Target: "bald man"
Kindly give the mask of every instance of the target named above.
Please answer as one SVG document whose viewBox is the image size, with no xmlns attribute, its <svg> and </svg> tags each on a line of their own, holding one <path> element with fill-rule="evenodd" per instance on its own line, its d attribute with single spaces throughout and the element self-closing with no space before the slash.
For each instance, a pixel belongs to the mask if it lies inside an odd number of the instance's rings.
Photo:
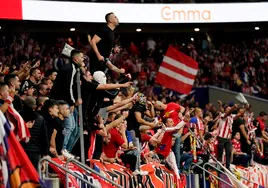
<svg viewBox="0 0 268 188">
<path fill-rule="evenodd" d="M 161 112 L 161 118 L 171 118 L 176 126 L 182 119 L 180 118 L 182 117 L 181 114 L 182 113 L 185 111 L 185 108 L 177 103 L 171 102 L 167 104 L 165 104 L 160 101 L 156 101 L 156 103 L 154 105 L 155 109 L 160 110 Z"/>
</svg>

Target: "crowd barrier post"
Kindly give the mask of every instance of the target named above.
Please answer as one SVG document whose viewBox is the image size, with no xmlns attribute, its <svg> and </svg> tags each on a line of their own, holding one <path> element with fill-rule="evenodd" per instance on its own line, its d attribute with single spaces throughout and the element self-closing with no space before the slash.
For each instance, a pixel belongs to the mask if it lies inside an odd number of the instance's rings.
<svg viewBox="0 0 268 188">
<path fill-rule="evenodd" d="M 38 167 L 38 172 L 41 179 L 42 175 L 42 170 L 41 172 L 42 164 L 43 162 L 50 163 L 54 165 L 58 168 L 66 172 L 66 178 L 67 176 L 66 184 L 67 182 L 66 186 L 67 188 L 69 187 L 68 182 L 68 174 L 72 175 L 73 176 L 83 182 L 94 188 L 98 188 L 98 187 L 87 180 L 86 180 L 73 172 L 71 170 L 67 169 L 64 167 L 51 160 L 46 158 L 42 158 L 39 162 Z"/>
<path fill-rule="evenodd" d="M 204 170 L 206 166 L 208 166 L 218 171 L 219 171 L 219 172 L 224 174 L 224 172 L 211 164 L 208 162 L 203 165 Z M 254 184 L 254 182 L 246 178 L 239 175 L 236 175 L 236 176 L 249 182 Z M 205 173 L 203 170 L 203 175 L 205 175 Z"/>
<path fill-rule="evenodd" d="M 210 172 L 203 167 L 199 166 L 199 165 L 194 163 L 194 164 L 191 165 L 194 166 L 195 166 L 201 169 L 202 171 L 203 169 L 203 187 L 206 188 L 205 171 L 206 172 L 214 177 L 220 181 L 223 182 L 231 187 L 233 187 L 233 185 L 232 185 L 216 175 Z M 189 188 L 191 188 L 191 175 L 189 175 L 189 184 L 190 182 Z"/>
<path fill-rule="evenodd" d="M 84 133 L 83 126 L 83 119 L 82 106 L 81 103 L 78 107 L 79 124 L 80 140 L 80 145 L 81 157 L 81 161 L 84 165 L 85 163 L 85 159 L 84 142 L 84 136 L 83 131 Z M 80 72 L 80 68 L 78 68 L 77 71 L 77 95 L 79 100 L 81 97 L 81 86 L 80 81 L 81 83 L 80 74 L 81 76 Z"/>
</svg>

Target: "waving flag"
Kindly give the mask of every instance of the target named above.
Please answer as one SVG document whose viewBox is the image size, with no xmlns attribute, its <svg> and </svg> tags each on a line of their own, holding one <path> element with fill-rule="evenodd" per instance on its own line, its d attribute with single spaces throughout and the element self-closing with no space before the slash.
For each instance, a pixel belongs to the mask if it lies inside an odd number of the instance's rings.
<svg viewBox="0 0 268 188">
<path fill-rule="evenodd" d="M 162 85 L 167 88 L 171 89 L 180 93 L 186 94 L 190 93 L 196 77 L 198 70 L 198 63 L 194 60 L 188 56 L 180 52 L 176 49 L 171 46 L 170 45 L 165 55 L 156 77 L 156 82 Z"/>
<path fill-rule="evenodd" d="M 2 186 L 9 188 L 29 188 L 46 187 L 39 178 L 38 174 L 36 170 L 33 166 L 31 162 L 21 146 L 12 130 L 10 125 L 1 111 L 0 112 L 0 156 L 0 166 L 2 167 L 0 170 L 0 175 L 3 182 Z"/>
<path fill-rule="evenodd" d="M 10 124 L 11 124 L 11 128 L 15 135 L 18 140 L 19 141 L 23 141 L 28 142 L 30 138 L 30 133 L 27 126 L 25 122 L 21 116 L 15 109 L 12 105 L 9 105 L 8 110 L 7 109 L 6 115 Z"/>
</svg>

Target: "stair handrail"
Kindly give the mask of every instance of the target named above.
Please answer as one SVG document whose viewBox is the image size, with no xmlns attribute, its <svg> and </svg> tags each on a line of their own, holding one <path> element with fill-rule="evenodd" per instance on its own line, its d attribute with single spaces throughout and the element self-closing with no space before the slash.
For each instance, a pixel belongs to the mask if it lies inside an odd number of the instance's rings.
<svg viewBox="0 0 268 188">
<path fill-rule="evenodd" d="M 68 169 L 67 169 L 64 167 L 63 167 L 55 162 L 47 158 L 43 158 L 39 161 L 38 166 L 38 172 L 41 179 L 42 177 L 42 172 L 41 167 L 42 169 L 42 163 L 45 162 L 50 163 L 56 166 L 62 170 L 66 172 L 66 174 L 69 174 L 73 176 L 83 182 L 94 188 L 98 188 L 98 187 L 90 182 L 91 181 L 86 180 L 78 175 L 74 173 Z M 69 187 L 67 183 L 66 186 L 67 188 Z M 68 175 L 67 178 L 68 180 Z"/>
<path fill-rule="evenodd" d="M 113 185 L 119 188 L 123 188 L 122 186 L 114 182 L 101 174 L 88 166 L 82 163 L 77 160 L 70 158 L 66 161 L 65 166 L 68 170 L 68 165 L 71 161 L 74 164 L 78 165 L 81 168 L 86 171 L 90 171 L 92 173 L 97 175 Z M 66 178 L 66 183 L 68 183 L 68 178 Z"/>
<path fill-rule="evenodd" d="M 204 168 L 197 164 L 193 163 L 192 166 L 195 166 L 201 169 L 202 170 L 203 170 L 203 184 L 204 188 L 206 188 L 206 183 L 204 174 L 206 174 L 204 172 L 206 172 L 214 177 L 218 179 L 218 180 L 223 182 L 231 187 L 233 187 L 233 185 L 232 185 L 223 179 L 210 172 Z M 188 186 L 191 188 L 191 179 L 189 182 L 190 185 Z M 189 167 L 189 171 L 190 173 L 190 169 Z"/>
<path fill-rule="evenodd" d="M 204 168 L 207 166 L 209 166 L 218 171 L 224 174 L 224 171 L 223 171 L 219 169 L 215 166 L 214 166 L 208 162 L 204 164 L 203 167 Z M 236 176 L 245 180 L 254 184 L 254 182 L 244 177 L 243 177 L 240 175 L 235 174 Z M 203 176 L 205 174 L 204 170 L 203 172 Z"/>
<path fill-rule="evenodd" d="M 199 143 L 205 150 L 209 156 L 210 157 L 216 162 L 216 165 L 217 163 L 220 167 L 225 168 L 221 163 L 221 162 L 218 161 L 215 156 L 210 153 L 209 151 L 200 140 L 198 137 L 197 139 L 197 137 L 193 131 L 188 127 L 187 127 L 189 131 L 190 133 L 191 131 L 191 135 L 195 138 L 198 143 L 199 141 Z M 233 175 L 234 175 L 231 171 L 229 172 Z M 236 178 L 238 179 L 237 176 Z M 226 170 L 228 170 L 227 168 Z"/>
</svg>

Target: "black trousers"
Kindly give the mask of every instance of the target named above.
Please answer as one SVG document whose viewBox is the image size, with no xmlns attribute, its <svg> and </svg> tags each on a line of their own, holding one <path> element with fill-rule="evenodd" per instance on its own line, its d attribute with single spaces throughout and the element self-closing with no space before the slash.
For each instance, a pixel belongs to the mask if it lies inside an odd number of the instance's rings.
<svg viewBox="0 0 268 188">
<path fill-rule="evenodd" d="M 252 145 L 253 141 L 251 139 L 251 145 L 248 145 L 247 141 L 242 135 L 240 140 L 241 144 L 241 148 L 242 152 L 247 153 L 247 154 L 249 157 L 249 162 L 251 160 L 253 156 L 252 155 Z"/>
<path fill-rule="evenodd" d="M 225 150 L 226 158 L 226 168 L 228 169 L 230 168 L 231 152 L 231 140 L 229 139 L 224 138 L 220 137 L 218 137 L 218 156 L 217 160 L 221 162 L 222 160 L 223 150 Z"/>
<path fill-rule="evenodd" d="M 131 154 L 124 153 L 126 154 L 123 154 L 120 156 L 122 161 L 125 165 L 126 167 L 130 168 L 132 172 L 134 172 L 136 168 L 136 164 L 137 158 L 135 155 Z"/>
<path fill-rule="evenodd" d="M 102 71 L 104 72 L 107 67 L 106 66 L 106 62 L 99 61 L 96 55 L 94 54 L 93 53 L 90 57 L 90 72 L 93 76 L 94 72 L 98 71 Z M 108 57 L 103 57 L 106 58 Z"/>
<path fill-rule="evenodd" d="M 38 169 L 38 165 L 39 161 L 41 158 L 41 157 L 40 153 L 28 152 L 26 152 L 28 156 L 28 157 L 32 163 L 33 165 L 36 169 L 37 171 Z"/>
</svg>

